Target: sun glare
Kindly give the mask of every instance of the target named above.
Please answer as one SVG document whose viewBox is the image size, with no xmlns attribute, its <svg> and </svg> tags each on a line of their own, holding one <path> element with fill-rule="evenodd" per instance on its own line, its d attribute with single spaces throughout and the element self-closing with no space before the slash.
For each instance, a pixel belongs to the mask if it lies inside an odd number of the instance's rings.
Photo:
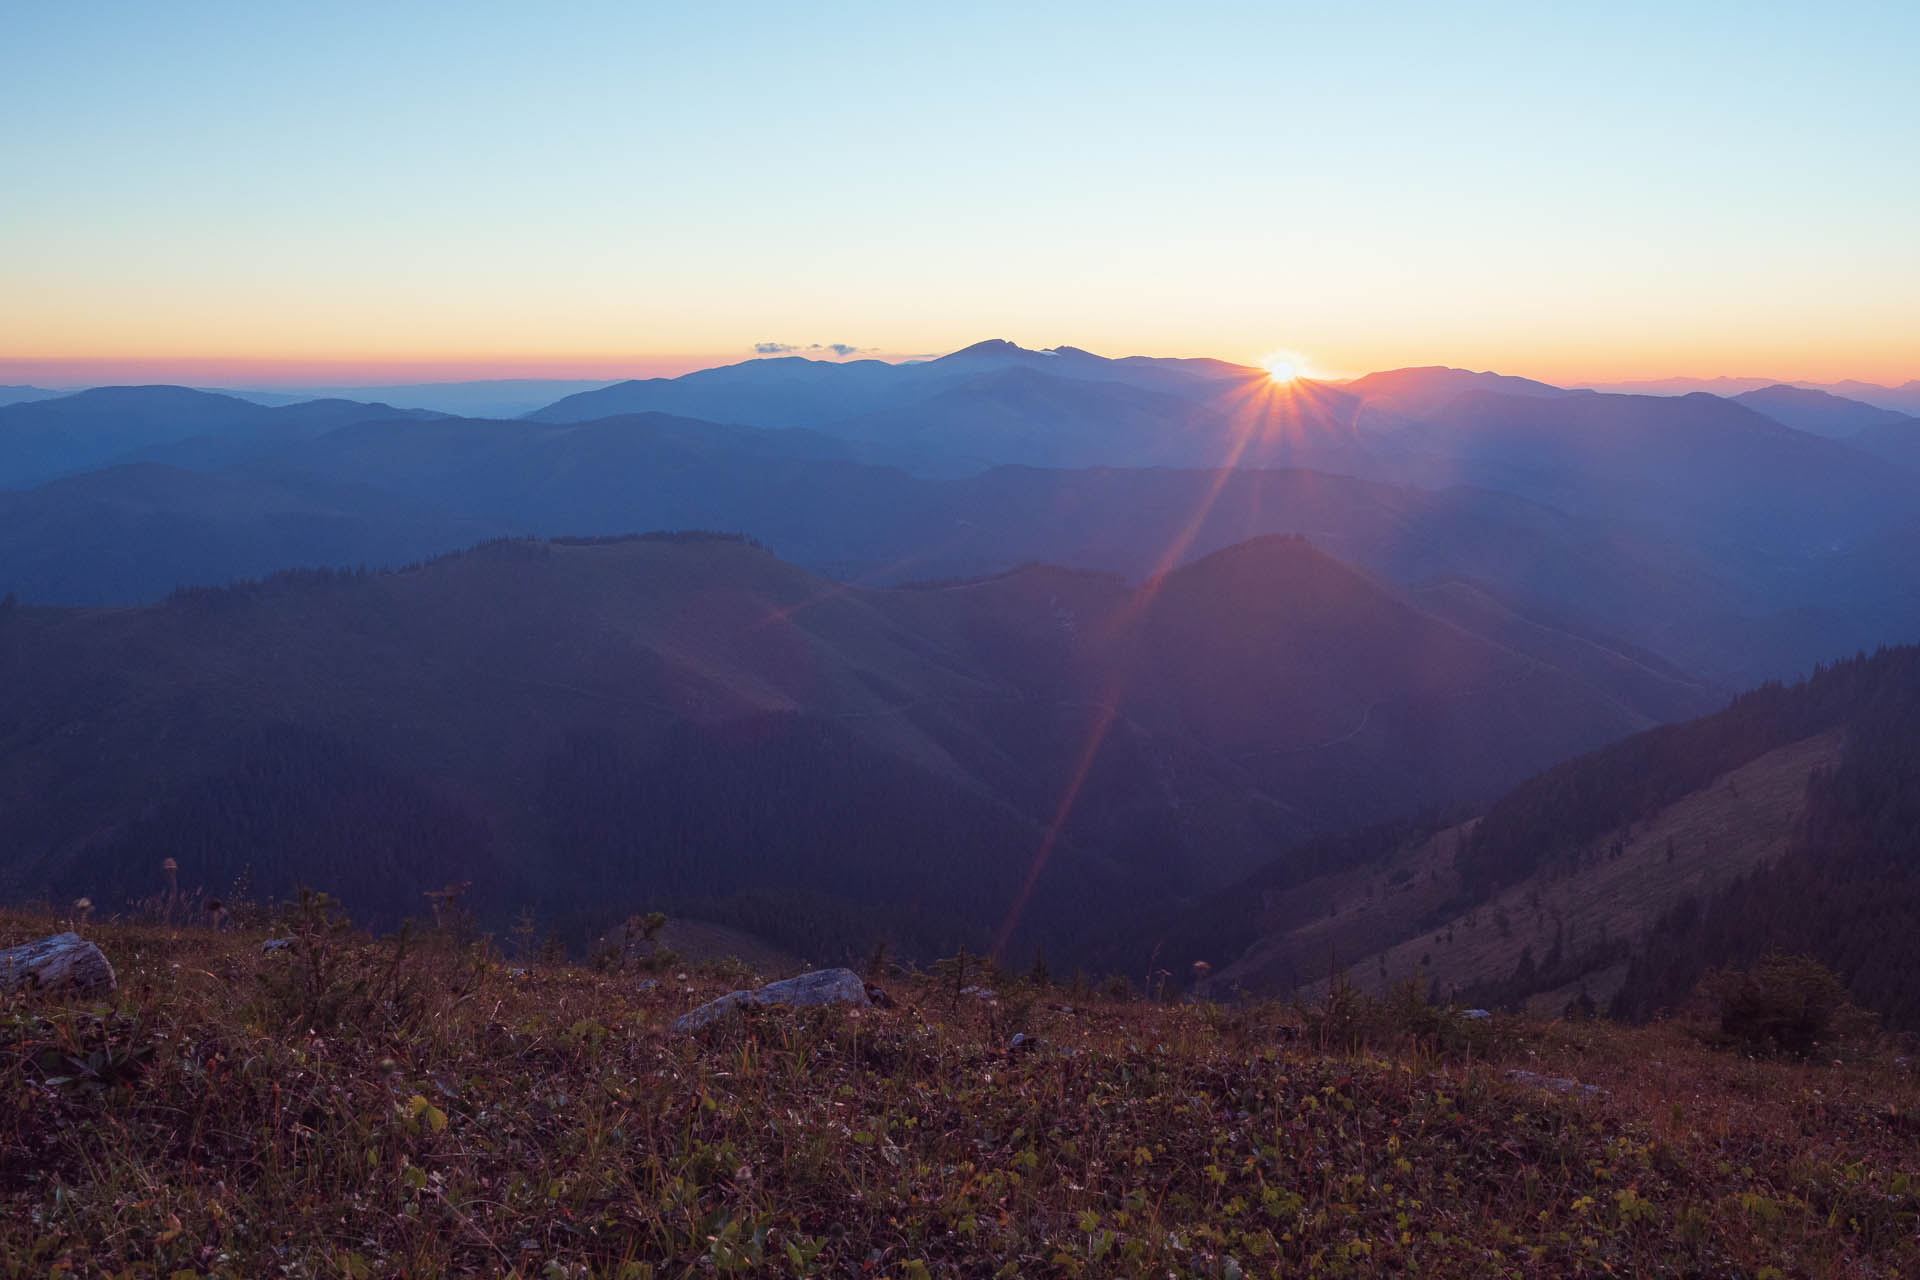
<svg viewBox="0 0 1920 1280">
<path fill-rule="evenodd" d="M 1299 353 L 1289 350 L 1277 350 L 1263 356 L 1259 363 L 1273 383 L 1287 383 L 1306 375 L 1306 361 Z"/>
</svg>

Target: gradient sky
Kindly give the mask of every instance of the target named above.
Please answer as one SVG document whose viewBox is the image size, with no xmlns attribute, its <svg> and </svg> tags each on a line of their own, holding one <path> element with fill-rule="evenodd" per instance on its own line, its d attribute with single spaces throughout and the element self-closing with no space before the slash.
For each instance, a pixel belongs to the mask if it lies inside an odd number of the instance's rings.
<svg viewBox="0 0 1920 1280">
<path fill-rule="evenodd" d="M 1290 348 L 1322 375 L 1437 362 L 1559 379 L 1728 374 L 1899 382 L 1920 374 L 1920 4 L 1309 5 L 1255 4 L 845 5 L 12 3 L 0 47 L 0 381 L 115 381 L 108 368 L 188 381 L 651 373 L 750 356 L 754 342 L 845 343 L 893 355 L 940 352 L 992 335 L 1032 345 L 1246 360 Z"/>
</svg>

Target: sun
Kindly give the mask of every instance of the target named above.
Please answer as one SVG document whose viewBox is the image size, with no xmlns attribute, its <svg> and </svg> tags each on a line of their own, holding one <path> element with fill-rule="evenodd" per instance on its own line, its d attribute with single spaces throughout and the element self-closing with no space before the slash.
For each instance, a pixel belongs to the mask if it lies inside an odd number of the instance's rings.
<svg viewBox="0 0 1920 1280">
<path fill-rule="evenodd" d="M 1288 349 L 1272 350 L 1261 358 L 1259 364 L 1273 383 L 1283 384 L 1308 376 L 1308 360 L 1297 351 Z"/>
</svg>

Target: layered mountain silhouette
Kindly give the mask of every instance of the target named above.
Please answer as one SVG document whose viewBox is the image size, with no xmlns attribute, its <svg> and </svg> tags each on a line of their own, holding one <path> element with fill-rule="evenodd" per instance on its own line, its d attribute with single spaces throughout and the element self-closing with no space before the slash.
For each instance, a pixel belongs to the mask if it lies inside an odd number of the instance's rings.
<svg viewBox="0 0 1920 1280">
<path fill-rule="evenodd" d="M 1036 352 L 1002 340 L 987 340 L 931 361 L 894 364 L 876 360 L 822 361 L 793 356 L 756 360 L 694 372 L 680 377 L 628 381 L 567 397 L 526 416 L 538 421 L 575 422 L 633 412 L 664 412 L 719 421 L 761 425 L 822 427 L 867 413 L 906 406 L 981 375 L 1020 370 L 1081 382 L 1118 384 L 1193 398 L 1265 380 L 1263 370 L 1216 361 L 1133 357 L 1111 360 L 1069 346 Z"/>
<path fill-rule="evenodd" d="M 1746 407 L 1705 394 L 1676 397 L 1585 395 L 1552 398 L 1469 392 L 1395 434 L 1407 451 L 1426 455 L 1413 472 L 1428 482 L 1471 484 L 1519 493 L 1574 515 L 1611 520 L 1685 540 L 1682 545 L 1704 549 L 1735 548 L 1764 556 L 1805 557 L 1893 524 L 1914 510 L 1920 494 L 1911 476 L 1892 473 L 1858 450 L 1787 427 Z"/>
<path fill-rule="evenodd" d="M 1783 424 L 1809 433 L 1836 439 L 1847 439 L 1871 428 L 1908 420 L 1907 414 L 1821 391 L 1784 385 L 1775 385 L 1731 397 L 1735 402 L 1743 404 Z"/>
<path fill-rule="evenodd" d="M 1814 391 L 1909 415 L 1920 415 L 1920 378 L 1895 386 L 1848 380 L 1833 383 L 1783 382 L 1779 379 L 1728 377 L 1704 378 L 1675 378 L 1584 384 L 1594 390 L 1609 392 L 1671 396 L 1702 392 L 1730 398 L 1779 386 Z"/>
<path fill-rule="evenodd" d="M 69 393 L 26 385 L 0 385 L 0 406 L 58 397 Z"/>
<path fill-rule="evenodd" d="M 1833 394 L 1914 416 L 1920 416 L 1920 379 L 1913 379 L 1896 386 L 1887 386 L 1850 380 L 1846 380 L 1819 388 Z"/>
<path fill-rule="evenodd" d="M 926 364 L 832 363 L 795 358 L 753 362 L 667 379 L 624 383 L 562 401 L 531 416 L 542 421 L 584 421 L 619 411 L 648 410 L 760 426 L 800 426 L 897 447 L 910 467 L 916 458 L 1050 465 L 1300 467 L 1436 487 L 1470 485 L 1515 493 L 1578 515 L 1685 538 L 1684 551 L 1757 548 L 1763 555 L 1804 558 L 1895 522 L 1920 503 L 1920 488 L 1853 448 L 1786 426 L 1770 415 L 1712 396 L 1630 396 L 1568 391 L 1529 380 L 1440 368 L 1398 370 L 1334 385 L 1303 380 L 1277 385 L 1256 370 L 1210 363 L 1107 360 L 1069 347 L 1046 353 L 990 341 Z"/>
<path fill-rule="evenodd" d="M 627 382 L 569 398 L 527 416 L 539 422 L 582 422 L 622 413 L 661 412 L 728 423 L 813 428 L 840 437 L 895 446 L 915 468 L 1012 463 L 1058 466 L 1312 466 L 1350 474 L 1372 474 L 1372 463 L 1353 431 L 1359 400 L 1325 383 L 1274 384 L 1262 370 L 1205 360 L 1109 359 L 1069 347 L 1037 352 L 995 339 L 926 363 L 896 365 L 870 360 L 836 363 L 793 357 L 753 361 L 666 379 Z"/>
<path fill-rule="evenodd" d="M 83 472 L 114 463 L 148 458 L 154 450 L 194 443 L 198 458 L 217 464 L 364 419 L 429 416 L 425 411 L 400 411 L 386 405 L 340 400 L 318 400 L 277 407 L 262 406 L 230 396 L 169 386 L 99 388 L 68 395 L 0 406 L 0 490 L 27 488 L 57 477 Z"/>
<path fill-rule="evenodd" d="M 1738 617 L 1738 601 L 1708 575 L 1663 565 L 1660 549 L 1489 490 L 1451 489 L 1434 492 L 1306 471 L 1060 470 L 1001 468 L 957 479 L 927 479 L 848 458 L 871 449 L 801 430 L 761 431 L 645 414 L 572 426 L 447 420 L 362 423 L 289 448 L 279 456 L 201 477 L 178 469 L 106 470 L 1 499 L 0 588 L 37 602 L 86 604 L 158 599 L 179 584 L 217 584 L 287 565 L 390 567 L 494 533 L 589 534 L 655 525 L 749 531 L 808 569 L 875 584 L 991 573 L 1032 559 L 1105 570 L 1136 580 L 1233 543 L 1269 533 L 1303 533 L 1328 552 L 1405 584 L 1440 577 L 1475 579 L 1521 607 L 1554 616 L 1569 632 L 1620 635 L 1613 622 L 1630 621 L 1629 642 L 1659 648 L 1704 608 Z"/>
<path fill-rule="evenodd" d="M 273 407 L 315 400 L 348 400 L 426 410 L 462 416 L 502 418 L 518 417 L 562 398 L 607 386 L 607 380 L 503 378 L 462 381 L 325 387 L 301 391 L 229 389 L 221 393 Z"/>
<path fill-rule="evenodd" d="M 1377 414 L 1383 414 L 1415 419 L 1449 407 L 1459 397 L 1473 393 L 1481 393 L 1556 399 L 1597 393 L 1572 391 L 1533 380 L 1486 372 L 1476 372 L 1440 366 L 1429 366 L 1379 372 L 1338 383 L 1342 390 L 1356 397 Z"/>
<path fill-rule="evenodd" d="M 1037 877 L 1017 936 L 1065 952 L 1140 893 L 1187 895 L 1224 882 L 1307 835 L 1495 789 L 1546 763 L 1682 712 L 1698 695 L 1681 681 L 1615 673 L 1490 641 L 1425 612 L 1413 598 L 1288 538 L 1236 545 L 1136 588 L 1106 575 L 1043 566 L 940 588 L 849 590 L 731 537 L 680 535 L 578 543 L 498 542 L 396 574 L 295 573 L 243 588 L 189 592 L 142 610 L 11 608 L 0 626 L 0 791 L 12 798 L 0 818 L 10 888 L 119 902 L 146 891 L 160 857 L 174 856 L 192 881 L 222 889 L 246 868 L 262 891 L 320 883 L 390 920 L 447 879 L 474 881 L 477 903 L 495 916 L 529 905 L 558 920 L 659 905 L 735 924 L 815 955 L 890 931 L 915 950 L 992 941 Z"/>
<path fill-rule="evenodd" d="M 120 603 L 289 565 L 395 565 L 493 533 L 604 534 L 653 527 L 709 527 L 751 533 L 814 572 L 875 583 L 994 572 L 1031 559 L 1106 569 L 1137 578 L 1251 536 L 1290 531 L 1404 584 L 1445 576 L 1480 581 L 1520 611 L 1607 634 L 1726 686 L 1797 672 L 1826 657 L 1912 634 L 1920 616 L 1897 532 L 1920 505 L 1920 475 L 1883 465 L 1910 457 L 1916 435 L 1898 421 L 1841 442 L 1818 438 L 1724 399 L 1575 393 L 1527 380 L 1441 368 L 1391 371 L 1343 384 L 1274 383 L 1258 371 L 1211 361 L 1111 360 L 1066 347 L 1042 353 L 992 341 L 923 365 L 773 360 L 606 388 L 555 404 L 535 419 L 592 415 L 625 397 L 832 427 L 728 425 L 658 412 L 564 421 L 457 419 L 332 400 L 272 409 L 176 388 L 112 389 L 0 411 L 0 464 L 30 474 L 102 454 L 223 475 L 223 484 L 196 486 L 148 471 L 168 522 L 120 520 L 133 493 L 126 476 L 78 476 L 34 505 L 116 512 L 84 537 L 73 522 L 41 517 L 0 526 L 0 589 L 45 602 Z M 233 504 L 284 508 L 287 493 L 307 494 L 330 514 L 315 522 L 288 508 L 249 547 L 231 540 Z M 404 512 L 340 494 L 372 489 L 411 506 Z M 1053 464 L 1041 469 L 1001 466 L 1009 457 Z"/>
</svg>

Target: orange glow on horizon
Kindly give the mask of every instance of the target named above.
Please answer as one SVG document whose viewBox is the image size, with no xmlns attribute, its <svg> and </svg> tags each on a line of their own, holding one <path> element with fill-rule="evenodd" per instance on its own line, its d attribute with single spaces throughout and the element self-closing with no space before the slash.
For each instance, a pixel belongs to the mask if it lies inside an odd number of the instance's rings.
<svg viewBox="0 0 1920 1280">
<path fill-rule="evenodd" d="M 695 370 L 752 359 L 752 353 L 727 353 L 505 357 L 452 356 L 443 358 L 263 357 L 0 357 L 0 383 L 76 386 L 176 383 L 188 385 L 345 386 L 516 379 L 601 380 L 678 376 Z"/>
<path fill-rule="evenodd" d="M 702 369 L 759 359 L 750 346 L 702 351 L 560 352 L 543 351 L 355 354 L 178 353 L 88 354 L 0 354 L 0 383 L 61 387 L 170 383 L 203 386 L 357 386 L 501 379 L 614 380 L 678 376 Z M 1171 352 L 1148 344 L 1105 343 L 1093 348 L 1109 355 L 1150 354 L 1221 358 L 1263 372 L 1269 385 L 1338 381 L 1376 371 L 1438 365 L 1526 377 L 1562 386 L 1724 377 L 1786 383 L 1828 384 L 1851 380 L 1894 387 L 1920 377 L 1920 365 L 1874 352 L 1800 352 L 1791 360 L 1728 348 L 1695 360 L 1591 357 L 1584 359 L 1545 349 L 1516 350 L 1503 357 L 1478 349 L 1388 348 L 1372 352 L 1330 351 L 1312 359 L 1291 348 L 1239 356 L 1225 343 L 1214 351 L 1186 348 Z M 849 359 L 878 359 L 889 363 L 927 358 L 941 347 L 865 352 Z M 839 363 L 823 353 L 800 350 L 792 354 Z"/>
</svg>

